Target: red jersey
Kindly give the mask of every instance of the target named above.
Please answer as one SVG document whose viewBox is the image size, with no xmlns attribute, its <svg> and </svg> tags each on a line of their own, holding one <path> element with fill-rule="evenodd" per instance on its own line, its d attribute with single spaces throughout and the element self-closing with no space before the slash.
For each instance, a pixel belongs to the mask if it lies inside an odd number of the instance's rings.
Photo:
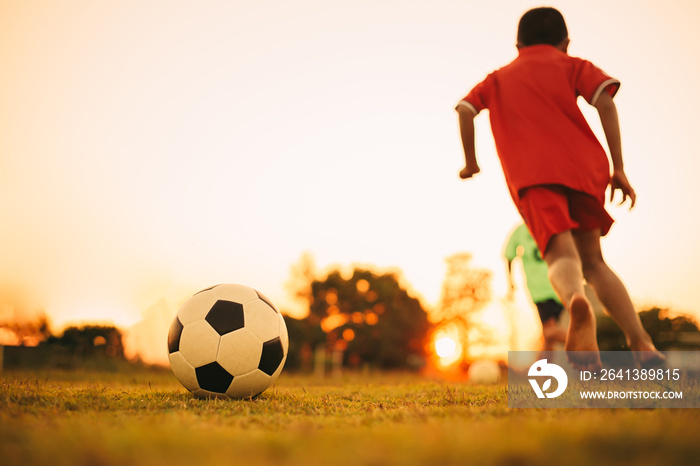
<svg viewBox="0 0 700 466">
<path fill-rule="evenodd" d="M 588 61 L 570 56 L 550 45 L 535 45 L 519 49 L 519 55 L 514 61 L 490 74 L 457 105 L 465 105 L 477 114 L 483 109 L 488 109 L 496 147 L 511 195 L 517 204 L 520 191 L 525 188 L 538 185 L 562 185 L 594 196 L 604 203 L 605 192 L 610 178 L 610 169 L 606 153 L 587 123 L 577 104 L 577 97 L 581 96 L 592 105 L 604 90 L 614 97 L 620 85 L 619 81 L 612 78 Z"/>
</svg>

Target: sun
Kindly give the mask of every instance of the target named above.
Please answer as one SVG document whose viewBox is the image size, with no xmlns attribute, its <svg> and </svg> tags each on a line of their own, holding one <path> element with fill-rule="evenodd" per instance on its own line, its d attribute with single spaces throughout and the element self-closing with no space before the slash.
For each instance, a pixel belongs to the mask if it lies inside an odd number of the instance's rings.
<svg viewBox="0 0 700 466">
<path fill-rule="evenodd" d="M 435 354 L 438 356 L 440 365 L 444 366 L 448 366 L 461 359 L 462 353 L 462 346 L 456 338 L 439 331 L 435 336 L 433 346 L 434 346 Z"/>
<path fill-rule="evenodd" d="M 450 337 L 446 336 L 439 339 L 435 342 L 435 346 L 436 354 L 441 358 L 447 358 L 451 356 L 455 353 L 457 347 L 457 343 Z"/>
</svg>

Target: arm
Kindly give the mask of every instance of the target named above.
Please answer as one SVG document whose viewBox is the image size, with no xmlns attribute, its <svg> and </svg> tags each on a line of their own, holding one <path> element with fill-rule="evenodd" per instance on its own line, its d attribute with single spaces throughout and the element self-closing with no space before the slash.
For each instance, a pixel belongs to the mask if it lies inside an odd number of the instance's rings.
<svg viewBox="0 0 700 466">
<path fill-rule="evenodd" d="M 507 265 L 507 275 L 509 287 L 508 290 L 506 297 L 510 299 L 511 298 L 513 297 L 515 289 L 515 284 L 513 279 L 512 270 L 512 263 L 513 261 L 507 258 L 506 257 Z"/>
<path fill-rule="evenodd" d="M 506 261 L 508 285 L 508 289 L 506 297 L 510 299 L 514 297 L 515 285 L 513 274 L 513 262 L 519 255 L 519 250 L 520 246 L 518 238 L 523 227 L 519 225 L 510 235 L 507 241 L 503 254 L 503 256 Z"/>
<path fill-rule="evenodd" d="M 460 131 L 465 157 L 465 166 L 460 172 L 460 178 L 467 179 L 480 172 L 475 153 L 475 134 L 473 121 L 476 115 L 471 109 L 461 104 L 457 109 L 459 116 L 459 123 Z"/>
<path fill-rule="evenodd" d="M 619 189 L 622 194 L 622 200 L 621 204 L 625 202 L 629 195 L 630 201 L 630 209 L 635 206 L 636 198 L 636 194 L 629 182 L 624 171 L 624 165 L 622 157 L 620 129 L 617 111 L 615 104 L 611 96 L 606 92 L 602 92 L 594 104 L 599 114 L 601 122 L 607 141 L 613 165 L 613 173 L 611 179 L 611 190 L 610 201 L 614 198 L 615 190 Z"/>
</svg>

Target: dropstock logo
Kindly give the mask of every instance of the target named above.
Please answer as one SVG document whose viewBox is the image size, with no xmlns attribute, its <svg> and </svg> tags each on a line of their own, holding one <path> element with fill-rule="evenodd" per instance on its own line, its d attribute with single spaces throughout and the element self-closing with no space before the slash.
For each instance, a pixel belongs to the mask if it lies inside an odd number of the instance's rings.
<svg viewBox="0 0 700 466">
<path fill-rule="evenodd" d="M 568 378 L 566 372 L 558 365 L 551 363 L 547 363 L 547 359 L 542 359 L 535 362 L 530 368 L 528 372 L 528 377 L 536 377 L 528 379 L 538 398 L 555 398 L 561 395 L 566 389 L 568 382 Z M 557 383 L 556 390 L 550 393 L 546 392 L 552 387 L 552 378 L 556 379 Z M 538 379 L 548 377 L 542 381 L 544 383 L 540 386 Z"/>
</svg>

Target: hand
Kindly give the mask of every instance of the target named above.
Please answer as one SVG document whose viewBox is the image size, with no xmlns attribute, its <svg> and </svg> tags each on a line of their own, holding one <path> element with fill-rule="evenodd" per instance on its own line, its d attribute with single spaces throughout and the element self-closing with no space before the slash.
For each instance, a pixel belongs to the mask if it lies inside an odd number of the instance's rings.
<svg viewBox="0 0 700 466">
<path fill-rule="evenodd" d="M 622 194 L 622 200 L 619 205 L 624 204 L 629 196 L 630 202 L 630 210 L 633 208 L 636 202 L 636 194 L 629 182 L 623 170 L 614 170 L 610 182 L 611 187 L 610 202 L 614 200 L 615 191 L 619 189 Z"/>
<path fill-rule="evenodd" d="M 476 174 L 480 172 L 480 168 L 476 165 L 474 166 L 467 166 L 460 171 L 459 175 L 461 179 L 467 179 L 472 177 Z"/>
</svg>

